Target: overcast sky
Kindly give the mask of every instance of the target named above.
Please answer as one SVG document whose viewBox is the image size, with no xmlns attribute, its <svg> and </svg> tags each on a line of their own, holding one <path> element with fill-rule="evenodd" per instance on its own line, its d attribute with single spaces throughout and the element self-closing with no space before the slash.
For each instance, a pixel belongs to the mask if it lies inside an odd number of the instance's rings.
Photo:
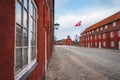
<svg viewBox="0 0 120 80">
<path fill-rule="evenodd" d="M 57 40 L 64 39 L 69 35 L 71 36 L 72 40 L 74 40 L 75 36 L 75 35 L 79 35 L 80 37 L 80 33 L 86 28 L 107 17 L 119 11 L 120 11 L 120 0 L 55 0 L 55 22 L 58 22 L 60 25 L 58 30 L 55 30 L 55 35 L 57 38 Z M 79 22 L 80 21 L 82 22 L 80 27 L 74 27 L 75 24 Z"/>
</svg>

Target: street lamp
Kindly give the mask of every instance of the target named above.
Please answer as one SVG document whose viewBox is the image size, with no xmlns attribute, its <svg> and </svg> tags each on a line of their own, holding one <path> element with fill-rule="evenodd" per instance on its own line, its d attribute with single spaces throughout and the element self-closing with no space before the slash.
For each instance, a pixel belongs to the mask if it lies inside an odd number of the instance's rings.
<svg viewBox="0 0 120 80">
<path fill-rule="evenodd" d="M 56 23 L 55 25 L 54 23 L 54 29 L 58 30 L 60 24 Z"/>
<path fill-rule="evenodd" d="M 56 23 L 54 25 L 54 30 L 59 30 L 58 29 L 60 24 Z M 54 45 L 56 41 L 56 38 L 54 34 Z M 54 32 L 55 35 L 55 31 Z"/>
</svg>

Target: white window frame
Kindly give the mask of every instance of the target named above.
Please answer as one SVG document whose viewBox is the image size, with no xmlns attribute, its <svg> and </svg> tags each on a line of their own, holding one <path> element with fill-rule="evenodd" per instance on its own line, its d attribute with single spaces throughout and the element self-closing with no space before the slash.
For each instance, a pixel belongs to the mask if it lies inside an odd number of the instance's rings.
<svg viewBox="0 0 120 80">
<path fill-rule="evenodd" d="M 103 42 L 103 46 L 106 47 L 106 42 Z"/>
<path fill-rule="evenodd" d="M 106 39 L 107 36 L 106 33 L 103 33 L 103 39 Z"/>
<path fill-rule="evenodd" d="M 97 33 L 99 31 L 98 27 L 97 29 Z"/>
<path fill-rule="evenodd" d="M 98 35 L 99 39 L 101 39 L 101 34 Z"/>
<path fill-rule="evenodd" d="M 33 65 L 37 63 L 37 7 L 35 2 L 33 1 L 35 0 L 28 0 L 28 6 L 29 4 L 28 10 L 32 9 L 30 7 L 30 3 L 32 2 L 33 3 L 36 10 L 36 58 L 33 60 L 31 60 L 31 39 L 30 41 L 31 37 L 31 34 L 30 36 L 31 30 L 31 29 L 30 25 L 31 27 L 30 22 L 31 24 L 30 19 L 30 12 L 29 10 L 28 17 L 28 22 L 29 20 L 28 24 L 29 28 L 28 26 L 28 65 L 27 65 L 23 68 L 17 71 L 15 71 L 15 65 L 14 67 L 14 73 L 15 77 L 14 78 L 15 80 L 19 80 L 28 70 L 30 70 Z M 14 57 L 15 59 L 15 63 L 16 65 L 16 56 Z M 17 0 L 16 0 L 15 7 L 16 7 Z M 16 46 L 15 48 L 15 55 L 16 53 Z M 15 28 L 16 28 L 16 24 L 17 25 L 15 21 Z M 16 35 L 16 29 L 15 30 L 15 37 Z M 16 39 L 15 41 L 15 47 L 16 45 Z M 15 13 L 16 15 L 16 12 Z"/>
<path fill-rule="evenodd" d="M 103 30 L 103 27 L 101 27 L 100 30 Z"/>
<path fill-rule="evenodd" d="M 91 39 L 92 41 L 92 37 L 91 35 Z"/>
<path fill-rule="evenodd" d="M 111 32 L 110 33 L 111 38 L 115 37 L 114 36 L 114 32 L 113 31 Z"/>
<path fill-rule="evenodd" d="M 118 30 L 118 37 L 120 37 L 120 30 Z"/>
<path fill-rule="evenodd" d="M 111 41 L 111 47 L 114 47 L 115 46 L 114 41 Z"/>
<path fill-rule="evenodd" d="M 108 25 L 105 25 L 105 29 L 109 28 L 108 27 Z"/>
<path fill-rule="evenodd" d="M 115 20 L 113 23 L 113 26 L 117 26 L 117 22 Z"/>
</svg>

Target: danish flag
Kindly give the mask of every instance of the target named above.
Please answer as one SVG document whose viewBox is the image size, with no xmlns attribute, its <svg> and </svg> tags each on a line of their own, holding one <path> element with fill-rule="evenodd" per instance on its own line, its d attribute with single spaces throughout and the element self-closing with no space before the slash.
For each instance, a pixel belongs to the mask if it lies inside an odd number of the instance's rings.
<svg viewBox="0 0 120 80">
<path fill-rule="evenodd" d="M 81 21 L 79 22 L 74 26 L 77 27 L 81 26 Z"/>
</svg>

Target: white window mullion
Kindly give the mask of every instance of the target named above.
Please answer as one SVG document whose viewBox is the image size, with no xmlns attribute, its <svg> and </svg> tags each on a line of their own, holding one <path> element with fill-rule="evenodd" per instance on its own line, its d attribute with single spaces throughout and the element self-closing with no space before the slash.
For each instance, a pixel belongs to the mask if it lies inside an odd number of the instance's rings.
<svg viewBox="0 0 120 80">
<path fill-rule="evenodd" d="M 28 26 L 29 24 L 28 34 L 29 32 L 28 37 L 28 55 L 29 59 L 28 57 L 28 61 L 29 69 L 30 67 L 31 59 L 30 61 L 31 57 L 31 33 L 30 35 L 31 31 L 31 22 L 30 18 L 31 20 L 30 15 L 30 9 L 31 11 L 30 5 L 31 1 L 28 2 L 29 6 L 29 12 L 28 17 L 29 15 L 28 21 L 29 19 L 29 23 Z"/>
</svg>

